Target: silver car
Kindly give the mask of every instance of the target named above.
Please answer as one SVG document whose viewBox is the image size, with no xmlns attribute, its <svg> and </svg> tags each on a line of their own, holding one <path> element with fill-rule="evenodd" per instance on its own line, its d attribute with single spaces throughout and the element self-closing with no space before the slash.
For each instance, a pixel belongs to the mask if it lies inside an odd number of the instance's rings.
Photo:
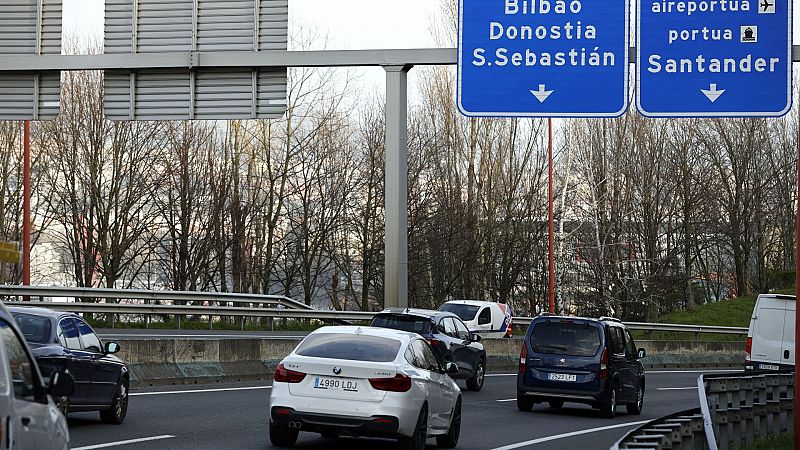
<svg viewBox="0 0 800 450">
<path fill-rule="evenodd" d="M 0 303 L 0 449 L 60 450 L 69 448 L 69 435 L 66 420 L 53 401 L 50 395 L 59 396 L 68 396 L 74 392 L 74 380 L 67 372 L 58 372 L 51 377 L 49 389 L 42 385 L 40 372 L 23 337 L 5 306 Z"/>
<path fill-rule="evenodd" d="M 461 390 L 447 374 L 457 372 L 458 367 L 449 362 L 444 369 L 428 343 L 418 334 L 383 328 L 349 327 L 326 327 L 316 330 L 304 339 L 293 352 L 282 361 L 275 372 L 270 405 L 270 439 L 274 446 L 289 447 L 294 446 L 300 431 L 319 433 L 324 437 L 335 438 L 341 435 L 397 438 L 402 450 L 423 450 L 428 437 L 436 437 L 439 447 L 454 448 L 458 443 L 461 421 Z"/>
</svg>

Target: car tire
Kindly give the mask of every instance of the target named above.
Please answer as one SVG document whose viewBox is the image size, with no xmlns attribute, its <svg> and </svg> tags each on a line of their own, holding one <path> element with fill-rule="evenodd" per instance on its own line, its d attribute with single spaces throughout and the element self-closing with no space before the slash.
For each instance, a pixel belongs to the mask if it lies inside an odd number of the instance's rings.
<svg viewBox="0 0 800 450">
<path fill-rule="evenodd" d="M 427 405 L 424 405 L 421 411 L 413 435 L 409 437 L 402 436 L 398 439 L 399 443 L 399 450 L 424 450 L 426 445 L 427 437 L 427 420 L 428 418 Z"/>
<path fill-rule="evenodd" d="M 436 438 L 437 446 L 443 448 L 456 448 L 460 437 L 461 419 L 461 401 L 460 397 L 457 401 L 453 411 L 453 414 L 450 426 L 446 435 L 438 436 Z"/>
<path fill-rule="evenodd" d="M 526 412 L 530 412 L 533 408 L 535 403 L 532 397 L 528 397 L 521 393 L 517 393 L 517 404 L 519 411 Z"/>
<path fill-rule="evenodd" d="M 600 412 L 603 417 L 611 419 L 615 417 L 617 402 L 616 388 L 612 386 L 611 392 L 608 401 L 600 404 Z"/>
<path fill-rule="evenodd" d="M 274 423 L 270 422 L 269 432 L 270 440 L 273 446 L 280 447 L 294 447 L 298 438 L 299 430 L 285 427 L 276 426 Z"/>
<path fill-rule="evenodd" d="M 484 383 L 485 377 L 486 366 L 484 360 L 480 359 L 476 368 L 473 377 L 467 380 L 466 383 L 468 390 L 478 392 L 482 389 Z"/>
<path fill-rule="evenodd" d="M 564 405 L 564 401 L 560 400 L 552 400 L 554 401 L 549 401 L 549 406 L 554 409 L 561 409 Z"/>
<path fill-rule="evenodd" d="M 123 377 L 116 389 L 114 398 L 109 409 L 100 411 L 100 417 L 102 422 L 108 424 L 114 424 L 118 425 L 123 423 L 127 413 L 129 394 L 129 382 L 127 378 Z"/>
<path fill-rule="evenodd" d="M 637 395 L 637 402 L 633 404 L 626 405 L 627 413 L 630 415 L 640 415 L 642 411 L 643 407 L 644 393 L 644 387 L 643 385 L 639 387 Z"/>
</svg>

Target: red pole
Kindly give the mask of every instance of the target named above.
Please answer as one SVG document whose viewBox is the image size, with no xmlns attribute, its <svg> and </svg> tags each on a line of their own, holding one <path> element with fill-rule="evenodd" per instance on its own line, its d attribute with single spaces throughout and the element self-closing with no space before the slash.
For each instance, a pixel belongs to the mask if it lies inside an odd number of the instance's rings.
<svg viewBox="0 0 800 450">
<path fill-rule="evenodd" d="M 30 285 L 30 257 L 31 235 L 31 204 L 30 173 L 31 169 L 30 152 L 30 121 L 25 120 L 24 125 L 23 187 L 23 219 L 22 242 L 23 264 L 22 279 L 23 285 Z"/>
<path fill-rule="evenodd" d="M 797 307 L 797 299 L 800 298 L 800 265 L 800 128 L 798 128 L 798 160 L 797 164 L 798 176 L 798 208 L 796 212 L 796 249 L 795 260 L 796 268 L 795 291 L 796 297 L 795 310 L 795 374 L 794 413 L 794 449 L 800 449 L 800 387 L 798 387 L 797 377 L 800 372 L 800 360 L 797 356 L 800 349 L 800 318 L 800 308 Z"/>
<path fill-rule="evenodd" d="M 548 245 L 549 249 L 548 254 L 549 284 L 549 313 L 555 313 L 555 268 L 554 245 L 554 223 L 553 190 L 553 152 L 552 119 L 548 118 L 548 146 L 549 156 L 548 160 L 549 164 L 548 177 L 548 226 L 549 240 Z"/>
</svg>

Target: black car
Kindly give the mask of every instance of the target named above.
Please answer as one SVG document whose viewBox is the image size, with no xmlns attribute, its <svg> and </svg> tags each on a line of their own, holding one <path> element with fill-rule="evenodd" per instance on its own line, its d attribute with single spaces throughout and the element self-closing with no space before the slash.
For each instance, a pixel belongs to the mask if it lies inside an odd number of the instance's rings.
<svg viewBox="0 0 800 450">
<path fill-rule="evenodd" d="M 646 355 L 644 349 L 637 350 L 631 332 L 617 319 L 602 317 L 598 319 L 543 315 L 532 321 L 522 345 L 517 382 L 517 406 L 522 411 L 530 411 L 536 403 L 547 402 L 554 408 L 561 408 L 565 401 L 588 404 L 600 410 L 604 417 L 614 418 L 617 405 L 625 404 L 629 414 L 639 415 L 642 411 L 645 389 L 645 375 L 640 359 Z"/>
<path fill-rule="evenodd" d="M 483 385 L 486 371 L 486 354 L 479 335 L 469 332 L 466 326 L 457 315 L 449 312 L 418 309 L 387 309 L 375 315 L 369 326 L 395 329 L 417 333 L 426 339 L 431 346 L 442 363 L 449 362 L 455 363 L 459 369 L 458 373 L 450 374 L 452 378 L 466 380 L 467 388 L 472 391 L 480 391 Z"/>
<path fill-rule="evenodd" d="M 104 345 L 92 328 L 79 315 L 40 308 L 14 307 L 9 309 L 30 346 L 44 378 L 48 379 L 52 374 L 62 370 L 68 371 L 75 378 L 75 391 L 71 396 L 55 399 L 63 413 L 72 412 L 99 411 L 101 420 L 105 423 L 120 424 L 124 421 L 128 407 L 129 373 L 128 368 L 124 362 L 112 354 L 119 351 L 120 347 L 117 342 L 108 342 Z"/>
</svg>

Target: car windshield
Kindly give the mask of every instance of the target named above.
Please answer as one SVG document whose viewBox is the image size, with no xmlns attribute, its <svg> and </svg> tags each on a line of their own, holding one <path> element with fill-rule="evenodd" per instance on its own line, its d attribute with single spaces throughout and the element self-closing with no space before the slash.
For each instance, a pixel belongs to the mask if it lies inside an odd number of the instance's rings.
<svg viewBox="0 0 800 450">
<path fill-rule="evenodd" d="M 38 343 L 43 344 L 49 342 L 51 327 L 51 323 L 48 318 L 21 313 L 12 313 L 13 316 L 24 336 L 27 341 L 31 343 Z"/>
<path fill-rule="evenodd" d="M 550 322 L 542 322 L 535 325 L 531 338 L 531 344 L 533 351 L 537 353 L 567 355 L 588 357 L 596 354 L 600 346 L 600 336 L 598 327 L 585 324 Z"/>
<path fill-rule="evenodd" d="M 384 328 L 388 328 L 410 332 L 421 334 L 427 334 L 431 332 L 432 328 L 432 324 L 429 318 L 410 315 L 386 314 L 379 314 L 374 317 L 369 326 Z"/>
<path fill-rule="evenodd" d="M 335 359 L 376 362 L 390 362 L 395 360 L 401 346 L 401 342 L 395 339 L 373 336 L 334 333 L 310 334 L 299 346 L 295 353 L 302 356 Z"/>
<path fill-rule="evenodd" d="M 440 306 L 439 310 L 453 313 L 457 315 L 461 320 L 466 321 L 470 321 L 474 319 L 480 307 L 471 305 L 446 303 Z"/>
</svg>

